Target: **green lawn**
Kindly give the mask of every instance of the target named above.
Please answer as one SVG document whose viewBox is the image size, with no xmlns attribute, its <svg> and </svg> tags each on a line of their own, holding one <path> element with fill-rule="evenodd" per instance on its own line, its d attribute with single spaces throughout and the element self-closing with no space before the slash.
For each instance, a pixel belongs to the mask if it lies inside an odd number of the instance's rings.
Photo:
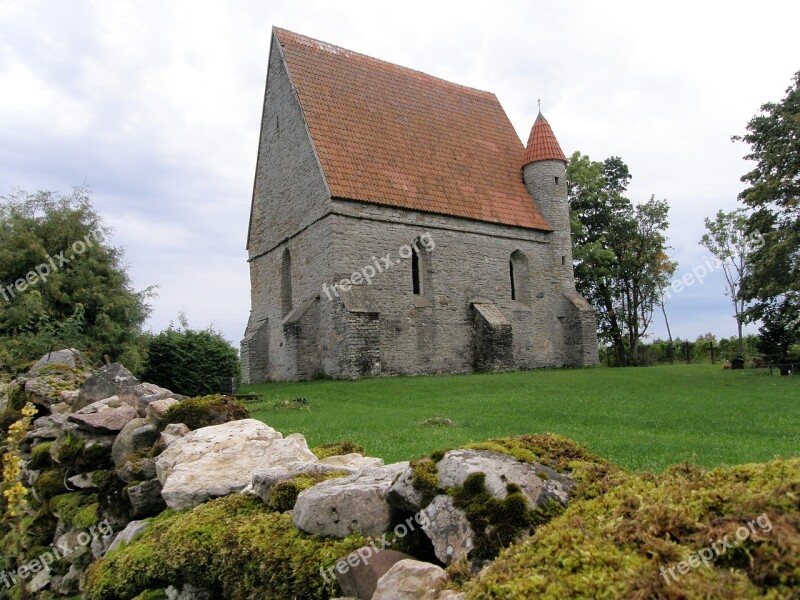
<svg viewBox="0 0 800 600">
<path fill-rule="evenodd" d="M 800 454 L 800 378 L 771 376 L 763 371 L 724 371 L 720 366 L 679 365 L 648 368 L 561 370 L 427 377 L 378 378 L 355 381 L 321 381 L 247 386 L 241 391 L 262 394 L 264 401 L 248 403 L 252 415 L 285 434 L 302 432 L 311 446 L 346 439 L 361 443 L 370 455 L 382 457 L 388 462 L 410 459 L 432 450 L 500 436 L 550 432 L 565 435 L 589 446 L 590 450 L 632 470 L 660 470 L 671 464 L 688 461 L 707 467 L 761 461 Z M 423 420 L 436 416 L 452 419 L 457 426 L 448 428 L 422 427 Z M 300 397 L 308 399 L 307 409 L 276 408 L 277 402 Z"/>
</svg>

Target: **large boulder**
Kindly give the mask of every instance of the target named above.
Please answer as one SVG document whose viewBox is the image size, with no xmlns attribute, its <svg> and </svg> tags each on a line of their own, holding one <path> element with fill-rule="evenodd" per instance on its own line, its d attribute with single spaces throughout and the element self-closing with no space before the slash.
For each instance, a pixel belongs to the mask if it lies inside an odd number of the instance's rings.
<svg viewBox="0 0 800 600">
<path fill-rule="evenodd" d="M 447 573 L 440 567 L 429 563 L 407 559 L 398 562 L 384 575 L 379 580 L 372 600 L 435 600 L 448 581 Z"/>
<path fill-rule="evenodd" d="M 487 489 L 495 498 L 502 499 L 506 497 L 508 484 L 517 484 L 529 503 L 530 507 L 541 506 L 553 499 L 564 505 L 568 503 L 570 491 L 577 485 L 573 478 L 559 473 L 541 464 L 521 462 L 508 455 L 484 450 L 457 449 L 448 451 L 436 466 L 441 487 L 445 489 L 463 485 L 469 475 L 480 472 L 485 473 L 485 484 Z"/>
<path fill-rule="evenodd" d="M 267 505 L 271 502 L 273 489 L 279 484 L 290 480 L 299 475 L 303 475 L 311 477 L 332 475 L 337 473 L 343 475 L 349 473 L 346 469 L 325 464 L 321 462 L 299 461 L 301 462 L 289 462 L 265 469 L 260 469 L 254 472 L 249 486 L 243 490 L 259 496 Z"/>
<path fill-rule="evenodd" d="M 30 401 L 37 405 L 48 409 L 51 405 L 64 403 L 70 396 L 64 396 L 65 392 L 77 391 L 92 373 L 84 370 L 83 359 L 77 351 L 71 350 L 65 350 L 46 354 L 24 375 L 17 377 L 8 390 L 11 395 L 15 395 L 15 390 L 19 390 L 26 401 Z"/>
<path fill-rule="evenodd" d="M 391 524 L 392 511 L 384 495 L 394 479 L 408 467 L 407 461 L 379 467 L 365 468 L 348 477 L 333 479 L 322 482 L 299 494 L 292 516 L 294 524 L 303 531 L 324 536 L 343 538 L 354 532 L 359 532 L 365 535 L 379 535 L 388 530 Z"/>
<path fill-rule="evenodd" d="M 316 457 L 309 450 L 303 435 L 295 434 L 286 437 L 260 421 L 251 418 L 197 429 L 174 441 L 156 460 L 158 479 L 163 484 L 162 496 L 170 508 L 180 508 L 197 505 L 209 499 L 241 491 L 251 482 L 253 471 L 292 462 L 317 462 Z"/>
<path fill-rule="evenodd" d="M 120 363 L 113 363 L 103 367 L 94 373 L 80 388 L 80 392 L 72 407 L 72 411 L 77 411 L 97 401 L 113 396 L 118 396 L 126 399 L 134 397 L 134 389 L 139 383 L 138 379 Z"/>
<path fill-rule="evenodd" d="M 529 509 L 541 507 L 554 500 L 565 506 L 576 483 L 573 478 L 541 464 L 521 462 L 508 455 L 486 450 L 456 449 L 447 452 L 435 465 L 435 487 L 445 491 L 463 486 L 470 476 L 481 474 L 486 491 L 497 500 L 507 499 L 510 483 L 517 487 Z M 476 534 L 469 522 L 465 511 L 455 506 L 451 495 L 440 494 L 424 507 L 427 520 L 423 525 L 423 530 L 432 543 L 437 558 L 446 565 L 467 556 L 475 547 Z M 414 468 L 411 466 L 397 477 L 386 493 L 387 500 L 394 508 L 415 513 L 421 510 L 426 500 L 425 493 L 413 487 Z"/>
<path fill-rule="evenodd" d="M 36 375 L 41 371 L 42 367 L 49 365 L 65 365 L 73 369 L 82 370 L 86 367 L 81 353 L 75 349 L 64 349 L 51 352 L 44 355 L 32 366 L 28 373 L 30 375 Z"/>
</svg>

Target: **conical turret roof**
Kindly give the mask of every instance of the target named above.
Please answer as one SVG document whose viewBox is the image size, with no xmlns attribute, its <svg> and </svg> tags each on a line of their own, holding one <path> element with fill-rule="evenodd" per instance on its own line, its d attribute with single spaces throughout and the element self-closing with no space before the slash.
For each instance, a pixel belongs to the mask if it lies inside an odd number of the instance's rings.
<svg viewBox="0 0 800 600">
<path fill-rule="evenodd" d="M 523 157 L 522 166 L 535 162 L 545 160 L 560 160 L 566 162 L 567 160 L 547 120 L 540 111 L 537 117 L 531 131 Z"/>
</svg>

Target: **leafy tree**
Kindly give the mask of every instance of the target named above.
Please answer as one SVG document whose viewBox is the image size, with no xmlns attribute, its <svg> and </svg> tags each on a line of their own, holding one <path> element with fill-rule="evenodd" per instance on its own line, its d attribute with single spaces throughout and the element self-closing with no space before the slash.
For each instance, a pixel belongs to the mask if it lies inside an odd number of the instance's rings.
<svg viewBox="0 0 800 600">
<path fill-rule="evenodd" d="M 67 195 L 46 191 L 31 192 L 17 191 L 0 198 L 0 365 L 16 366 L 36 358 L 53 346 L 71 346 L 82 350 L 96 360 L 106 354 L 134 369 L 142 363 L 141 327 L 149 313 L 148 299 L 153 293 L 152 287 L 137 293 L 133 289 L 123 261 L 123 251 L 108 244 L 109 230 L 92 206 L 91 191 L 79 186 Z"/>
<path fill-rule="evenodd" d="M 143 379 L 181 394 L 196 397 L 218 392 L 218 385 L 221 378 L 240 376 L 240 365 L 237 351 L 231 345 L 221 334 L 210 328 L 200 331 L 190 329 L 185 317 L 181 314 L 177 330 L 171 323 L 168 329 L 151 338 L 148 347 L 148 356 L 142 376 Z"/>
<path fill-rule="evenodd" d="M 719 210 L 714 220 L 705 217 L 704 223 L 708 232 L 703 235 L 700 243 L 712 253 L 722 267 L 727 286 L 725 293 L 730 297 L 734 308 L 734 315 L 737 323 L 739 356 L 744 356 L 742 328 L 745 321 L 746 300 L 742 288 L 743 282 L 751 270 L 752 256 L 765 242 L 759 231 L 748 235 L 748 218 L 746 209 L 738 209 L 729 213 Z"/>
<path fill-rule="evenodd" d="M 648 201 L 635 206 L 624 196 L 631 176 L 627 165 L 618 157 L 611 157 L 600 163 L 576 152 L 571 156 L 567 168 L 577 288 L 594 307 L 599 316 L 599 332 L 601 339 L 613 343 L 617 365 L 639 365 L 639 345 L 651 322 L 654 308 L 661 298 L 668 281 L 676 266 L 667 256 L 664 232 L 667 227 L 668 204 L 653 197 Z"/>
<path fill-rule="evenodd" d="M 732 139 L 748 143 L 751 151 L 744 157 L 755 162 L 755 167 L 741 178 L 749 186 L 738 195 L 740 200 L 753 210 L 748 222 L 749 230 L 763 234 L 766 243 L 753 255 L 753 267 L 745 278 L 742 295 L 747 300 L 754 300 L 755 304 L 746 312 L 750 321 L 760 318 L 770 311 L 773 316 L 784 294 L 800 292 L 800 70 L 794 75 L 792 84 L 786 91 L 786 95 L 780 103 L 766 103 L 761 106 L 761 112 L 748 122 L 746 134 Z"/>
<path fill-rule="evenodd" d="M 795 296 L 787 295 L 779 300 L 768 303 L 762 312 L 763 325 L 759 330 L 759 337 L 758 350 L 773 360 L 786 360 L 792 346 L 800 342 L 800 303 Z"/>
</svg>

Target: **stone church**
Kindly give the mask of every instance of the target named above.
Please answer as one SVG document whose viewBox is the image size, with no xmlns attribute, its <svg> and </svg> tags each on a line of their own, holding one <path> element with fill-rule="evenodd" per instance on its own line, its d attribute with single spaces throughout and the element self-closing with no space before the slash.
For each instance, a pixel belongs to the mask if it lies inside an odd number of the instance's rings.
<svg viewBox="0 0 800 600">
<path fill-rule="evenodd" d="M 450 373 L 593 365 L 597 362 L 596 320 L 593 310 L 574 288 L 564 154 L 546 119 L 539 113 L 525 148 L 494 94 L 460 85 L 277 28 L 272 35 L 247 245 L 251 280 L 251 312 L 242 345 L 243 381 L 249 383 L 277 380 Z"/>
</svg>

